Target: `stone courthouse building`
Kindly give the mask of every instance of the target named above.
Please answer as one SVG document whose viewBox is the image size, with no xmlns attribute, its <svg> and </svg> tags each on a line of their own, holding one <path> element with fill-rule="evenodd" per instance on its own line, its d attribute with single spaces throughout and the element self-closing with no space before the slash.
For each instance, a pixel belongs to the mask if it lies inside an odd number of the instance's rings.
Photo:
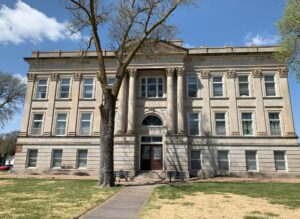
<svg viewBox="0 0 300 219">
<path fill-rule="evenodd" d="M 181 176 L 214 176 L 223 174 L 237 176 L 300 176 L 300 152 L 292 115 L 288 84 L 288 71 L 285 65 L 275 62 L 272 56 L 277 47 L 259 47 L 183 48 L 181 41 L 155 43 L 146 53 L 139 53 L 129 66 L 127 75 L 122 84 L 118 98 L 115 126 L 115 136 L 114 161 L 115 171 L 121 170 L 128 171 L 132 177 L 140 172 L 149 171 L 163 175 L 169 172 Z M 14 172 L 24 174 L 56 174 L 97 175 L 99 170 L 100 118 L 99 107 L 102 101 L 102 92 L 97 76 L 98 67 L 95 52 L 88 52 L 86 57 L 82 58 L 82 52 L 60 52 L 33 52 L 31 57 L 25 58 L 29 65 L 27 89 L 22 126 L 18 142 Z M 113 84 L 116 68 L 116 59 L 113 52 L 104 52 L 109 84 Z"/>
</svg>

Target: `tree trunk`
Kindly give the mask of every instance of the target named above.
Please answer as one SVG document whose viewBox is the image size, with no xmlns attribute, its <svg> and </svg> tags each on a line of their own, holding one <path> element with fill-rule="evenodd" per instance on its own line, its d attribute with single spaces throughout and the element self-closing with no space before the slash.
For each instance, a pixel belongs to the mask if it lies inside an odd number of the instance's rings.
<svg viewBox="0 0 300 219">
<path fill-rule="evenodd" d="M 104 93 L 104 103 L 100 107 L 101 118 L 100 129 L 100 166 L 99 185 L 102 187 L 110 187 L 114 186 L 115 179 L 114 174 L 114 158 L 113 154 L 114 144 L 114 124 L 115 114 L 116 98 L 112 94 L 112 90 L 107 88 L 107 93 Z"/>
</svg>

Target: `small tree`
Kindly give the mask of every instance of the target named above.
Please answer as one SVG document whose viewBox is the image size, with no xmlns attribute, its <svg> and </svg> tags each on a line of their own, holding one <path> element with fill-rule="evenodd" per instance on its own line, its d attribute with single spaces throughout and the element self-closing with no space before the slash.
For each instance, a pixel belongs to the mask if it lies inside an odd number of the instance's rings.
<svg viewBox="0 0 300 219">
<path fill-rule="evenodd" d="M 179 7 L 189 5 L 197 0 L 118 0 L 114 1 L 94 0 L 65 0 L 66 7 L 72 17 L 70 24 L 70 29 L 74 32 L 85 31 L 85 33 L 90 33 L 87 49 L 93 44 L 96 50 L 99 70 L 98 79 L 101 85 L 103 93 L 104 101 L 100 107 L 101 116 L 100 157 L 100 167 L 99 186 L 114 186 L 114 181 L 113 164 L 114 126 L 116 100 L 123 80 L 127 72 L 127 68 L 130 63 L 138 52 L 150 42 L 163 39 L 166 40 L 172 37 L 175 29 L 174 26 L 166 24 L 168 17 Z M 101 35 L 105 33 L 104 23 L 109 26 L 109 33 L 112 50 L 115 51 L 116 63 L 116 76 L 115 81 L 112 87 L 108 86 L 102 41 Z"/>
<path fill-rule="evenodd" d="M 0 165 L 3 165 L 5 162 L 6 157 L 9 155 L 14 155 L 15 153 L 17 138 L 19 132 L 17 131 L 13 131 L 15 132 L 12 132 L 4 134 L 0 134 Z"/>
<path fill-rule="evenodd" d="M 291 68 L 296 75 L 299 81 L 300 79 L 300 0 L 288 0 L 283 17 L 281 19 L 278 23 L 278 27 L 282 38 L 281 47 L 275 55 L 279 61 L 287 63 Z"/>
<path fill-rule="evenodd" d="M 7 122 L 12 119 L 14 115 L 19 109 L 21 105 L 24 101 L 26 90 L 26 84 L 19 78 L 11 74 L 0 71 L 0 128 L 4 126 L 6 122 Z"/>
</svg>

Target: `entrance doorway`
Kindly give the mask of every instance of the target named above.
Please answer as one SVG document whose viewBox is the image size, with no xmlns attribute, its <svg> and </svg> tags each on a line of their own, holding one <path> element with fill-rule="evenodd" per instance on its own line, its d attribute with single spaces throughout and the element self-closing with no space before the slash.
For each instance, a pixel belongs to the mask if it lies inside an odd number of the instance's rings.
<svg viewBox="0 0 300 219">
<path fill-rule="evenodd" d="M 141 170 L 162 170 L 162 145 L 160 144 L 155 144 L 148 145 L 144 144 L 146 145 L 141 145 Z"/>
</svg>

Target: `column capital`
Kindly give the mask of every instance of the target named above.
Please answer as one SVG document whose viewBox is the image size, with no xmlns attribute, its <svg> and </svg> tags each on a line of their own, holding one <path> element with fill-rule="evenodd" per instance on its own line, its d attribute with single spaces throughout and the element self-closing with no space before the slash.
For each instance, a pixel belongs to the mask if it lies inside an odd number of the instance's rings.
<svg viewBox="0 0 300 219">
<path fill-rule="evenodd" d="M 80 72 L 76 72 L 73 76 L 74 80 L 77 81 L 81 80 L 81 78 L 82 74 Z"/>
<path fill-rule="evenodd" d="M 262 70 L 260 69 L 253 69 L 252 72 L 253 78 L 261 78 L 262 76 Z"/>
<path fill-rule="evenodd" d="M 59 75 L 57 73 L 54 73 L 50 74 L 51 81 L 57 81 Z"/>
<path fill-rule="evenodd" d="M 35 80 L 36 76 L 36 74 L 34 73 L 28 73 L 27 76 L 27 81 L 29 82 L 33 82 Z"/>
<path fill-rule="evenodd" d="M 201 73 L 201 78 L 204 79 L 209 79 L 210 77 L 210 71 L 208 70 L 201 70 L 200 75 Z"/>
<path fill-rule="evenodd" d="M 282 67 L 284 68 L 279 68 L 278 71 L 280 79 L 281 78 L 287 78 L 288 76 L 288 68 L 286 67 Z"/>
<path fill-rule="evenodd" d="M 176 70 L 178 76 L 183 76 L 183 74 L 185 70 L 185 68 L 183 67 L 177 67 Z"/>
<path fill-rule="evenodd" d="M 130 77 L 134 77 L 135 78 L 136 77 L 137 69 L 135 68 L 128 68 L 127 71 Z"/>
<path fill-rule="evenodd" d="M 229 69 L 227 72 L 227 78 L 231 79 L 235 78 L 236 73 L 236 69 Z"/>
<path fill-rule="evenodd" d="M 174 73 L 176 69 L 175 67 L 168 67 L 167 69 L 166 67 L 166 72 L 167 76 L 172 77 L 173 77 Z"/>
</svg>

